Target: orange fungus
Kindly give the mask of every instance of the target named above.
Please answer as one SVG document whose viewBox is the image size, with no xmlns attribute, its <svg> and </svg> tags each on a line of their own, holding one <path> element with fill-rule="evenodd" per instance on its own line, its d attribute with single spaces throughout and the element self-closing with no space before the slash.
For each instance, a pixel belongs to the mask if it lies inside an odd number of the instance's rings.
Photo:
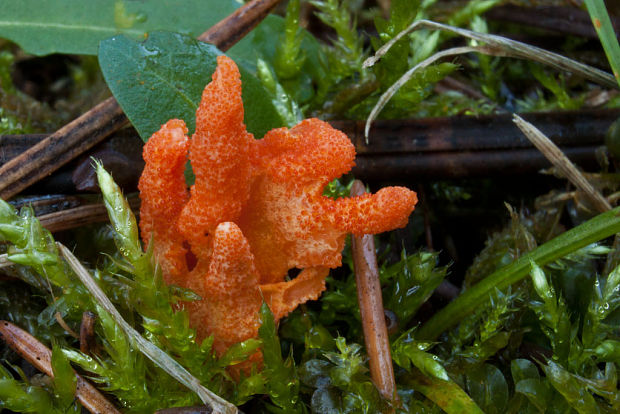
<svg viewBox="0 0 620 414">
<path fill-rule="evenodd" d="M 387 187 L 375 194 L 334 200 L 323 196 L 324 187 L 332 180 L 349 171 L 354 164 L 355 150 L 347 136 L 319 119 L 307 119 L 290 129 L 282 128 L 272 130 L 258 141 L 245 129 L 240 76 L 235 62 L 221 55 L 212 80 L 205 88 L 196 116 L 196 133 L 189 139 L 184 121 L 171 119 L 144 146 L 145 168 L 139 184 L 142 201 L 140 225 L 144 242 L 151 243 L 166 282 L 194 290 L 203 299 L 187 304 L 191 322 L 200 339 L 213 334 L 215 350 L 220 354 L 233 344 L 256 336 L 260 322 L 258 312 L 264 299 L 278 320 L 306 301 L 317 299 L 323 290 L 329 269 L 340 266 L 342 250 L 346 234 L 373 234 L 405 226 L 417 200 L 416 193 L 401 187 Z M 184 167 L 189 157 L 196 177 L 195 185 L 188 189 L 184 177 Z M 296 278 L 287 280 L 288 271 L 294 268 L 302 269 Z"/>
</svg>

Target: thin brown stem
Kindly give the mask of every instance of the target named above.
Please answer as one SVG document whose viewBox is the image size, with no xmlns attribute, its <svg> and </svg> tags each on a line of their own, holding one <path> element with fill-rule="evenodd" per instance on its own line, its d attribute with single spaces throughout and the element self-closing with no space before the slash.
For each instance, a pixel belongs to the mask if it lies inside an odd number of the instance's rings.
<svg viewBox="0 0 620 414">
<path fill-rule="evenodd" d="M 48 175 L 90 148 L 127 123 L 127 119 L 114 97 L 107 99 L 28 150 L 4 164 L 0 169 L 0 197 L 8 199 L 42 178 Z"/>
<path fill-rule="evenodd" d="M 108 221 L 109 217 L 105 206 L 102 203 L 90 204 L 37 216 L 43 227 L 51 232 L 55 232 L 80 227 L 89 224 Z M 133 211 L 137 212 L 139 208 L 140 200 L 136 197 L 130 197 L 129 203 Z"/>
<path fill-rule="evenodd" d="M 391 356 L 390 347 L 383 306 L 377 261 L 375 251 L 373 235 L 364 235 L 362 236 L 352 236 L 352 249 L 356 278 L 359 304 L 366 347 L 369 359 L 371 378 L 383 396 L 392 401 L 396 400 L 396 388 Z M 358 196 L 365 193 L 364 185 L 357 179 L 351 188 L 351 196 Z"/>
<path fill-rule="evenodd" d="M 0 338 L 4 340 L 7 345 L 39 370 L 51 377 L 54 377 L 51 361 L 52 351 L 27 332 L 12 323 L 5 321 L 0 321 Z M 77 380 L 76 393 L 76 397 L 84 407 L 92 413 L 120 413 L 113 404 L 106 399 L 92 384 L 76 373 Z"/>
<path fill-rule="evenodd" d="M 8 199 L 39 180 L 55 171 L 128 123 L 127 119 L 117 101 L 113 98 L 108 98 L 33 147 L 4 164 L 0 169 L 0 198 Z M 207 40 L 225 51 L 237 42 L 264 18 L 273 7 L 277 4 L 278 0 L 254 0 L 239 9 L 215 25 L 201 36 L 199 40 Z"/>
<path fill-rule="evenodd" d="M 79 336 L 74 330 L 69 327 L 62 317 L 61 313 L 57 311 L 54 315 L 54 317 L 60 326 L 70 335 L 77 339 Z"/>
<path fill-rule="evenodd" d="M 254 0 L 241 7 L 225 19 L 217 23 L 208 30 L 199 36 L 198 40 L 205 42 L 214 44 L 224 51 L 229 49 L 240 40 L 268 15 L 271 10 L 278 4 L 280 0 Z"/>
</svg>

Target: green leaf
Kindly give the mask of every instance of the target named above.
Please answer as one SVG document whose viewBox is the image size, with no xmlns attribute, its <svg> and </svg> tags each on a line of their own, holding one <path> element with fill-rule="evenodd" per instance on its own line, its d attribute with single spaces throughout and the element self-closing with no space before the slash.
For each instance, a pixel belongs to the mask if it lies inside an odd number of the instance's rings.
<svg viewBox="0 0 620 414">
<path fill-rule="evenodd" d="M 262 344 L 260 340 L 251 338 L 242 342 L 234 344 L 229 348 L 226 351 L 218 361 L 218 365 L 222 367 L 228 367 L 229 365 L 233 365 L 238 364 L 248 359 L 248 357 L 254 353 L 259 349 Z"/>
<path fill-rule="evenodd" d="M 300 412 L 299 397 L 299 390 L 300 384 L 297 375 L 293 359 L 289 356 L 285 361 L 282 356 L 279 339 L 277 333 L 274 317 L 267 304 L 263 302 L 260 309 L 261 326 L 259 328 L 259 336 L 263 343 L 263 354 L 265 369 L 265 375 L 268 380 L 266 386 L 272 402 L 283 412 L 289 413 Z"/>
<path fill-rule="evenodd" d="M 266 367 L 275 367 L 281 364 L 283 360 L 282 357 L 281 350 L 276 328 L 274 317 L 267 304 L 263 302 L 260 309 L 261 325 L 258 330 L 259 336 L 263 342 L 263 357 Z"/>
<path fill-rule="evenodd" d="M 527 378 L 516 383 L 515 388 L 515 392 L 525 395 L 532 404 L 541 412 L 545 412 L 551 398 L 551 391 L 547 382 L 534 378 Z"/>
<path fill-rule="evenodd" d="M 410 331 L 404 334 L 393 343 L 392 350 L 392 360 L 397 364 L 409 371 L 412 364 L 424 374 L 442 380 L 449 381 L 450 379 L 447 372 L 443 366 L 439 357 L 425 351 L 428 347 L 428 343 L 419 343 L 414 340 Z"/>
<path fill-rule="evenodd" d="M 292 78 L 283 77 L 291 73 L 282 74 L 278 72 L 278 76 L 287 94 L 291 95 L 299 104 L 305 104 L 313 98 L 320 99 L 328 87 L 331 73 L 327 73 L 322 60 L 321 43 L 310 33 L 303 29 L 297 34 L 301 39 L 300 51 L 303 51 L 303 65 L 297 75 Z M 264 60 L 277 70 L 279 65 L 278 60 L 282 58 L 282 52 L 278 52 L 277 48 L 288 47 L 273 41 L 281 38 L 283 33 L 290 29 L 290 20 L 287 24 L 280 16 L 270 15 L 251 32 L 229 50 L 227 54 L 235 60 L 240 60 L 248 62 L 247 68 L 253 70 L 253 62 L 260 58 Z M 318 104 L 323 105 L 322 99 Z"/>
<path fill-rule="evenodd" d="M 389 280 L 392 285 L 391 291 L 385 294 L 385 308 L 392 310 L 397 315 L 399 325 L 404 329 L 422 304 L 428 299 L 444 278 L 447 272 L 447 267 L 440 268 L 436 267 L 438 253 L 420 252 L 409 256 L 403 248 L 400 261 L 381 271 L 382 280 Z"/>
<path fill-rule="evenodd" d="M 539 379 L 540 377 L 537 366 L 529 360 L 525 359 L 516 359 L 510 362 L 511 371 L 513 379 L 515 384 L 525 379 Z"/>
<path fill-rule="evenodd" d="M 604 341 L 594 349 L 594 352 L 598 358 L 602 361 L 607 361 L 620 362 L 620 341 L 609 339 Z"/>
<path fill-rule="evenodd" d="M 486 414 L 504 413 L 508 402 L 508 385 L 501 371 L 495 366 L 489 364 L 485 364 L 474 368 L 467 373 L 467 385 L 470 395 L 483 410 Z"/>
<path fill-rule="evenodd" d="M 283 119 L 286 127 L 292 127 L 304 119 L 297 102 L 288 94 L 277 80 L 274 74 L 265 61 L 259 58 L 257 62 L 257 74 L 264 88 L 272 95 L 271 102 L 274 107 L 277 111 L 281 119 Z"/>
<path fill-rule="evenodd" d="M 604 0 L 584 0 L 596 31 L 600 39 L 604 49 L 613 71 L 614 76 L 620 85 L 620 46 L 616 37 L 616 35 L 608 14 L 606 10 Z"/>
<path fill-rule="evenodd" d="M 530 306 L 538 316 L 541 323 L 541 327 L 546 336 L 550 339 L 555 358 L 563 363 L 567 363 L 571 345 L 571 325 L 570 318 L 567 307 L 564 300 L 561 296 L 556 296 L 554 289 L 548 284 L 546 276 L 541 268 L 531 261 L 532 270 L 531 274 L 535 291 L 543 301 L 531 301 Z"/>
<path fill-rule="evenodd" d="M 578 413 L 583 414 L 600 413 L 599 409 L 594 398 L 588 391 L 572 374 L 567 371 L 560 365 L 550 360 L 547 365 L 543 365 L 542 368 L 551 384 L 565 399 L 571 407 L 575 409 Z"/>
<path fill-rule="evenodd" d="M 108 0 L 91 1 L 73 0 L 0 0 L 0 36 L 18 43 L 26 52 L 38 55 L 54 53 L 83 54 L 96 54 L 99 41 L 115 35 L 122 34 L 138 40 L 146 39 L 146 34 L 156 30 L 177 31 L 196 37 L 220 20 L 233 12 L 237 6 L 233 0 L 160 0 L 138 1 Z"/>
<path fill-rule="evenodd" d="M 312 394 L 311 404 L 313 412 L 356 413 L 386 412 L 385 402 L 381 397 L 377 389 L 371 381 L 365 362 L 366 356 L 361 353 L 361 345 L 354 343 L 347 344 L 346 339 L 339 336 L 335 341 L 337 352 L 323 352 L 323 356 L 330 362 L 313 359 L 304 364 L 299 372 L 305 385 L 309 385 L 318 389 Z"/>
<path fill-rule="evenodd" d="M 19 381 L 11 379 L 0 379 L 0 408 L 6 408 L 17 412 L 32 413 L 46 413 L 53 414 L 60 412 L 53 407 L 50 395 L 42 387 L 28 386 Z"/>
<path fill-rule="evenodd" d="M 115 97 L 140 135 L 145 141 L 166 122 L 173 118 L 183 119 L 192 133 L 195 126 L 195 114 L 205 85 L 211 81 L 211 76 L 215 69 L 217 56 L 223 54 L 217 48 L 184 35 L 172 33 L 155 32 L 145 42 L 136 42 L 124 36 L 116 36 L 101 43 L 99 54 L 100 65 L 107 83 Z M 245 122 L 249 131 L 253 133 L 259 138 L 272 128 L 281 127 L 284 123 L 271 103 L 264 98 L 267 93 L 256 77 L 239 64 L 243 83 L 243 98 L 245 109 Z"/>
<path fill-rule="evenodd" d="M 305 56 L 301 50 L 301 46 L 303 37 L 303 31 L 299 25 L 300 5 L 300 0 L 291 0 L 287 7 L 285 21 L 285 29 L 280 41 L 276 49 L 274 68 L 277 74 L 280 78 L 287 79 L 297 76 L 301 70 L 305 59 Z"/>
<path fill-rule="evenodd" d="M 426 376 L 419 372 L 414 371 L 411 377 L 406 377 L 405 381 L 415 389 L 439 406 L 444 411 L 449 414 L 458 414 L 462 413 L 477 414 L 484 413 L 468 394 L 455 383 L 451 381 L 446 381 L 430 376 Z"/>
<path fill-rule="evenodd" d="M 142 257 L 143 253 L 138 234 L 138 228 L 136 220 L 126 199 L 124 198 L 120 189 L 111 176 L 104 168 L 100 162 L 95 161 L 95 167 L 99 185 L 104 199 L 104 203 L 110 219 L 115 231 L 117 243 L 120 251 L 131 263 L 137 261 Z"/>
<path fill-rule="evenodd" d="M 54 344 L 52 351 L 51 363 L 54 376 L 53 379 L 53 385 L 55 393 L 59 401 L 59 405 L 62 407 L 69 407 L 74 402 L 77 383 L 77 378 L 71 366 L 67 357 L 58 345 Z"/>
<path fill-rule="evenodd" d="M 372 42 L 375 49 L 377 49 L 409 26 L 418 12 L 420 4 L 419 0 L 395 0 L 391 2 L 390 19 L 386 20 L 380 17 L 376 18 L 374 23 L 379 35 L 378 38 L 372 38 Z M 384 90 L 394 83 L 409 67 L 409 62 L 408 58 L 411 50 L 411 42 L 406 38 L 398 41 L 383 57 L 373 69 Z"/>
</svg>

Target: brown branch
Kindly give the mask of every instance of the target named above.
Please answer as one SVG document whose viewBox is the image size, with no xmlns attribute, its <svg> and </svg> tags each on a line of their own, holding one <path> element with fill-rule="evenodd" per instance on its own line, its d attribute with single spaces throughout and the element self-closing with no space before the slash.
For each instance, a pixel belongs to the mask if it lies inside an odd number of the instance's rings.
<svg viewBox="0 0 620 414">
<path fill-rule="evenodd" d="M 48 175 L 87 150 L 108 136 L 128 123 L 127 119 L 117 101 L 113 98 L 109 98 L 82 115 L 19 156 L 9 161 L 0 168 L 0 198 L 7 199 L 15 195 L 30 185 Z M 215 25 L 201 36 L 225 51 L 238 41 L 263 19 L 270 10 L 277 4 L 278 0 L 254 0 L 239 9 Z"/>
<path fill-rule="evenodd" d="M 0 321 L 0 338 L 4 340 L 8 346 L 43 373 L 53 378 L 54 374 L 52 368 L 51 361 L 52 351 L 27 332 L 12 323 L 5 321 Z M 77 381 L 76 392 L 76 396 L 82 405 L 92 413 L 120 413 L 113 404 L 108 401 L 92 384 L 76 373 Z"/>
<path fill-rule="evenodd" d="M 254 0 L 241 7 L 225 19 L 217 23 L 208 30 L 199 36 L 198 40 L 205 42 L 214 44 L 224 51 L 229 49 L 240 40 L 268 15 L 271 10 L 278 4 L 280 0 Z"/>
<path fill-rule="evenodd" d="M 358 299 L 362 321 L 365 342 L 369 360 L 371 378 L 384 398 L 395 401 L 397 397 L 390 347 L 383 306 L 377 261 L 375 251 L 373 235 L 364 235 L 362 236 L 352 236 L 352 251 L 356 276 Z M 351 188 L 351 196 L 358 196 L 365 193 L 364 185 L 357 179 Z"/>
<path fill-rule="evenodd" d="M 48 175 L 69 161 L 90 148 L 113 132 L 119 129 L 128 122 L 122 110 L 114 98 L 109 98 L 75 120 L 66 125 L 35 146 L 0 167 L 0 197 L 8 199 L 35 182 Z"/>
<path fill-rule="evenodd" d="M 55 232 L 79 227 L 85 225 L 98 222 L 105 222 L 108 218 L 107 211 L 103 204 L 90 204 L 43 215 L 38 217 L 42 226 L 51 232 Z"/>
<path fill-rule="evenodd" d="M 505 149 L 533 148 L 532 144 L 513 123 L 511 113 L 493 115 L 440 117 L 398 120 L 377 120 L 373 125 L 373 136 L 377 138 L 366 144 L 364 134 L 364 121 L 329 121 L 332 126 L 346 133 L 355 145 L 358 154 L 392 154 L 461 151 L 479 151 Z M 528 121 L 535 124 L 559 146 L 571 146 L 601 145 L 604 140 L 605 132 L 620 115 L 620 109 L 607 109 L 599 110 L 585 109 L 587 110 L 530 113 L 520 114 Z"/>
<path fill-rule="evenodd" d="M 333 126 L 345 132 L 356 146 L 357 156 L 353 174 L 364 181 L 392 180 L 412 177 L 417 179 L 430 177 L 434 179 L 496 175 L 510 175 L 534 173 L 550 164 L 513 123 L 509 114 L 473 117 L 467 116 L 397 120 L 382 120 L 375 123 L 373 135 L 377 138 L 368 145 L 364 142 L 362 121 L 329 121 Z M 536 125 L 559 146 L 571 160 L 585 169 L 597 167 L 595 154 L 596 148 L 604 144 L 605 131 L 620 115 L 620 109 L 588 110 L 525 114 L 524 118 Z M 142 144 L 135 131 L 126 134 L 115 134 L 100 147 L 94 148 L 86 153 L 101 159 L 117 180 L 126 181 L 121 183 L 127 191 L 133 191 L 144 166 L 136 157 L 136 150 Z M 0 137 L 1 148 L 12 154 L 19 154 L 46 136 L 15 135 Z M 83 166 L 90 166 L 91 160 L 86 156 L 84 160 L 73 172 L 74 186 L 94 189 L 94 179 L 91 175 L 92 169 L 82 169 Z M 73 186 L 66 178 L 58 177 L 52 185 Z M 104 155 L 111 152 L 116 158 L 130 160 L 124 163 L 109 161 Z M 61 192 L 50 185 L 45 189 L 47 193 Z M 80 170 L 89 172 L 83 175 Z"/>
<path fill-rule="evenodd" d="M 74 331 L 72 330 L 64 320 L 60 312 L 55 312 L 54 317 L 60 326 L 70 335 L 77 339 L 80 336 Z"/>
<path fill-rule="evenodd" d="M 352 171 L 353 175 L 358 178 L 375 182 L 383 180 L 391 181 L 409 179 L 431 179 L 435 180 L 449 178 L 501 176 L 511 176 L 536 173 L 541 169 L 551 167 L 550 163 L 537 149 L 512 149 L 514 150 L 480 151 L 460 151 L 425 153 L 379 154 L 374 155 L 366 154 L 358 155 L 355 160 L 356 164 Z M 597 146 L 572 147 L 562 148 L 565 154 L 575 163 L 586 168 L 597 168 L 595 157 Z"/>
<path fill-rule="evenodd" d="M 89 204 L 38 216 L 41 225 L 51 232 L 55 232 L 75 228 L 89 224 L 108 221 L 108 214 L 104 205 L 100 203 L 95 204 Z M 128 202 L 135 213 L 139 209 L 140 201 L 137 197 L 131 197 Z"/>
<path fill-rule="evenodd" d="M 492 174 L 508 175 L 533 173 L 550 165 L 543 155 L 539 153 L 515 125 L 510 114 L 481 116 L 462 116 L 398 120 L 377 120 L 373 127 L 374 140 L 369 144 L 364 143 L 364 121 L 330 121 L 331 125 L 347 134 L 355 145 L 357 153 L 356 164 L 352 172 L 358 178 L 371 181 L 411 178 L 419 179 L 431 177 L 435 179 L 460 177 L 485 176 Z M 604 144 L 605 131 L 620 115 L 620 110 L 586 110 L 523 114 L 524 118 L 538 126 L 574 162 L 586 168 L 597 167 L 595 155 L 596 148 Z"/>
</svg>

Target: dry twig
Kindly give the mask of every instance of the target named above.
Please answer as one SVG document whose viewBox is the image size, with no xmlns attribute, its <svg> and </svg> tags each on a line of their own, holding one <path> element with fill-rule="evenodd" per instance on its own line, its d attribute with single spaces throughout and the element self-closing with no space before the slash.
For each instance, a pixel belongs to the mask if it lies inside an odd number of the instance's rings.
<svg viewBox="0 0 620 414">
<path fill-rule="evenodd" d="M 213 44 L 223 51 L 225 51 L 229 49 L 251 31 L 258 23 L 262 21 L 277 4 L 281 0 L 254 0 L 241 7 L 225 19 L 217 23 L 208 30 L 199 36 L 197 39 L 204 42 Z"/>
<path fill-rule="evenodd" d="M 37 216 L 42 226 L 51 232 L 55 232 L 75 228 L 89 224 L 108 221 L 109 217 L 104 204 L 100 203 L 93 203 L 58 211 Z M 129 198 L 129 205 L 135 213 L 139 210 L 140 200 L 136 196 Z"/>
<path fill-rule="evenodd" d="M 51 363 L 52 351 L 27 332 L 12 323 L 5 321 L 0 321 L 0 336 L 7 344 L 12 349 L 31 364 L 50 377 L 54 377 Z M 92 384 L 76 373 L 77 380 L 76 393 L 76 397 L 84 407 L 94 414 L 103 413 L 120 414 L 116 407 L 105 398 Z"/>
<path fill-rule="evenodd" d="M 383 397 L 393 401 L 397 398 L 395 380 L 392 363 L 391 354 L 379 280 L 379 275 L 373 236 L 369 235 L 352 236 L 352 249 L 356 278 L 359 304 L 366 347 L 369 358 L 369 362 L 371 377 Z M 356 180 L 351 187 L 351 196 L 358 196 L 365 193 L 365 188 L 361 181 Z"/>
</svg>

